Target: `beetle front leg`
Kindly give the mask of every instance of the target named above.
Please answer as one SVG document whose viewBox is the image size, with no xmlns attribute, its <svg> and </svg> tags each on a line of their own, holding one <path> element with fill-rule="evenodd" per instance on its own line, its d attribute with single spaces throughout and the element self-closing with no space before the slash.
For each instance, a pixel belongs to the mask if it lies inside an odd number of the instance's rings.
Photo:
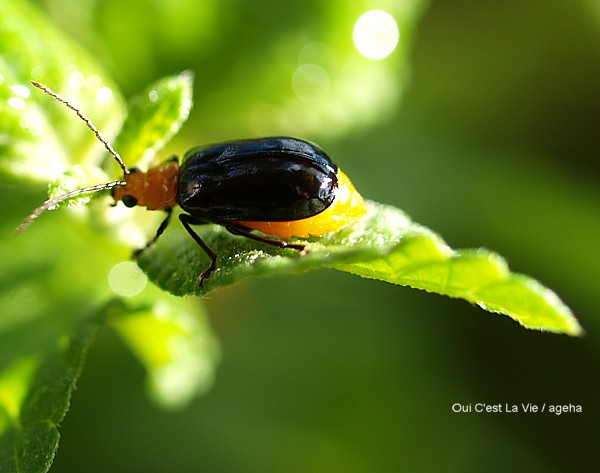
<svg viewBox="0 0 600 473">
<path fill-rule="evenodd" d="M 153 238 L 149 240 L 143 248 L 138 249 L 134 251 L 133 256 L 137 258 L 146 250 L 156 242 L 158 238 L 162 235 L 165 230 L 170 222 L 172 215 L 172 208 L 166 208 L 165 211 L 167 215 L 166 216 L 159 226 Z"/>
</svg>

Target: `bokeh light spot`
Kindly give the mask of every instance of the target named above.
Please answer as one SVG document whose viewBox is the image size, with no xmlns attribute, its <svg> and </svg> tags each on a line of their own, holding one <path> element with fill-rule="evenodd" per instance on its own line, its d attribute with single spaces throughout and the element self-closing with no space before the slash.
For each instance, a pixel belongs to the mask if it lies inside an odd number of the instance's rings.
<svg viewBox="0 0 600 473">
<path fill-rule="evenodd" d="M 20 110 L 24 109 L 26 105 L 26 103 L 22 98 L 18 97 L 12 97 L 8 99 L 8 105 L 15 109 Z"/>
<path fill-rule="evenodd" d="M 18 96 L 24 99 L 29 98 L 30 96 L 30 91 L 28 87 L 21 85 L 14 85 L 16 86 L 11 86 L 10 89 Z"/>
<path fill-rule="evenodd" d="M 379 10 L 372 10 L 361 15 L 355 24 L 353 34 L 353 38 L 355 46 L 361 55 L 369 59 L 383 59 L 392 53 L 398 44 L 399 36 L 399 32 L 397 24 L 394 18 L 386 12 Z"/>
<path fill-rule="evenodd" d="M 70 74 L 69 79 L 69 85 L 72 89 L 76 89 L 77 90 L 83 87 L 83 86 L 85 82 L 85 76 L 82 72 L 78 71 L 75 71 Z"/>
<path fill-rule="evenodd" d="M 113 93 L 112 91 L 109 87 L 105 86 L 99 89 L 96 93 L 96 100 L 99 102 L 109 104 L 113 102 Z"/>
<path fill-rule="evenodd" d="M 153 90 L 150 91 L 148 95 L 149 100 L 154 103 L 158 101 L 159 100 L 159 96 L 158 91 L 153 89 Z"/>
<path fill-rule="evenodd" d="M 309 102 L 316 102 L 325 98 L 329 91 L 330 81 L 328 73 L 320 66 L 313 64 L 303 64 L 296 69 L 292 78 L 292 88 L 299 99 Z"/>
<path fill-rule="evenodd" d="M 130 261 L 117 263 L 111 270 L 108 277 L 108 282 L 112 290 L 118 295 L 126 297 L 132 297 L 140 293 L 145 288 L 147 281 L 147 277 L 135 263 Z"/>
</svg>

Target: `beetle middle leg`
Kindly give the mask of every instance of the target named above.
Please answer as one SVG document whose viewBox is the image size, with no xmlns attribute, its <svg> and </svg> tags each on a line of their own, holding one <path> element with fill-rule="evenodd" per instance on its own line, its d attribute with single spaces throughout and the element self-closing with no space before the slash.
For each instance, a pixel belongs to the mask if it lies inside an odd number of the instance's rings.
<svg viewBox="0 0 600 473">
<path fill-rule="evenodd" d="M 206 221 L 187 214 L 180 214 L 179 219 L 186 230 L 194 240 L 202 249 L 211 260 L 210 266 L 200 275 L 198 283 L 201 288 L 205 281 L 210 278 L 211 274 L 217 269 L 217 255 L 199 236 L 191 227 L 191 225 L 199 225 L 209 223 Z"/>
</svg>

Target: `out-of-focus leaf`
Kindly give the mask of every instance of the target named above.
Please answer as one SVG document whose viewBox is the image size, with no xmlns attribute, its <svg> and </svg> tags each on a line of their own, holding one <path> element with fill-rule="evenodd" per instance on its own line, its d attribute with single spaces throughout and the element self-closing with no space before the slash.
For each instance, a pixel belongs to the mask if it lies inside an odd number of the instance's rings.
<svg viewBox="0 0 600 473">
<path fill-rule="evenodd" d="M 0 0 L 0 108 L 0 173 L 6 178 L 45 182 L 60 175 L 68 164 L 98 165 L 104 154 L 93 135 L 73 113 L 31 85 L 31 79 L 43 83 L 84 110 L 99 128 L 110 138 L 123 117 L 124 104 L 122 98 L 102 68 L 80 47 L 66 38 L 43 18 L 39 12 L 23 1 L 13 0 Z"/>
<path fill-rule="evenodd" d="M 305 18 L 306 6 L 297 3 L 292 11 L 294 20 L 285 23 L 285 28 L 274 29 L 262 12 L 250 21 L 244 17 L 238 19 L 240 28 L 254 34 L 268 36 L 269 41 L 250 43 L 242 60 L 229 67 L 226 74 L 220 76 L 215 93 L 196 97 L 200 110 L 207 111 L 195 117 L 200 124 L 197 128 L 213 138 L 231 138 L 231 129 L 255 135 L 282 134 L 294 133 L 299 136 L 322 137 L 342 136 L 350 130 L 362 128 L 385 118 L 395 111 L 402 96 L 409 72 L 409 54 L 416 25 L 427 2 L 423 0 L 413 0 L 375 4 L 364 0 L 349 2 L 341 0 L 312 4 L 316 10 Z M 397 33 L 398 41 L 388 56 L 380 56 L 380 60 L 364 56 L 359 52 L 367 41 L 372 47 Z M 363 15 L 377 7 L 389 14 L 386 20 L 372 22 L 360 35 L 353 35 L 353 31 Z M 262 20 L 270 25 L 270 29 L 261 31 Z"/>
<path fill-rule="evenodd" d="M 208 326 L 200 304 L 196 300 L 178 298 L 162 293 L 154 304 L 149 306 L 142 306 L 137 310 L 129 311 L 112 318 L 112 325 L 131 348 L 148 372 L 148 388 L 154 400 L 162 406 L 169 408 L 183 407 L 193 397 L 207 390 L 212 384 L 215 362 L 218 355 L 217 344 Z"/>
</svg>

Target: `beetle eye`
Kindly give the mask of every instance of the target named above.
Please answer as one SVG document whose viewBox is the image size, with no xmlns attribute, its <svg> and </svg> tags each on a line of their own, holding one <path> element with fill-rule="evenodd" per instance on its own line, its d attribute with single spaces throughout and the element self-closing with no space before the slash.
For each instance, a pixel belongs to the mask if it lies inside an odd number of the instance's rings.
<svg viewBox="0 0 600 473">
<path fill-rule="evenodd" d="M 124 196 L 123 194 L 122 200 L 125 206 L 130 208 L 136 206 L 138 202 L 138 199 L 133 196 L 129 194 L 125 194 Z"/>
</svg>

